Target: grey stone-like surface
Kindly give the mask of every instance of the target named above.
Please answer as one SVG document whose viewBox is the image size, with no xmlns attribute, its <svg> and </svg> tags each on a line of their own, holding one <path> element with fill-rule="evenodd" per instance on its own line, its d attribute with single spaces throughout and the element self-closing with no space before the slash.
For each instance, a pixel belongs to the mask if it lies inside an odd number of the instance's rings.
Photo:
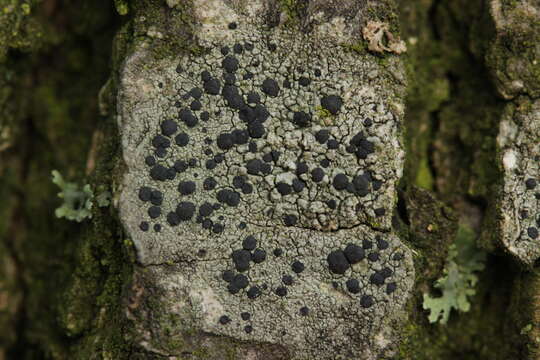
<svg viewBox="0 0 540 360">
<path fill-rule="evenodd" d="M 498 142 L 504 174 L 504 182 L 500 205 L 500 226 L 503 244 L 508 250 L 526 264 L 531 264 L 540 257 L 540 117 L 540 101 L 521 98 L 517 104 L 508 105 L 501 121 Z"/>
<path fill-rule="evenodd" d="M 523 263 L 532 265 L 540 256 L 540 186 L 536 185 L 540 182 L 540 104 L 537 99 L 540 94 L 540 63 L 538 63 L 540 34 L 540 8 L 537 1 L 504 2 L 499 0 L 491 0 L 490 11 L 496 31 L 487 53 L 487 61 L 499 94 L 504 98 L 510 100 L 506 106 L 501 119 L 497 141 L 498 145 L 500 166 L 503 172 L 502 187 L 497 199 L 498 223 L 499 231 L 503 246 Z"/>
<path fill-rule="evenodd" d="M 153 285 L 161 312 L 180 315 L 197 331 L 260 343 L 280 344 L 297 359 L 374 358 L 389 350 L 395 338 L 392 329 L 411 291 L 414 275 L 410 250 L 391 232 L 391 218 L 395 202 L 395 186 L 401 175 L 404 156 L 401 141 L 401 121 L 403 114 L 404 72 L 398 57 L 389 57 L 384 67 L 373 55 L 350 52 L 343 45 L 359 38 L 358 22 L 346 22 L 344 17 L 325 18 L 325 12 L 313 8 L 307 19 L 314 25 L 308 34 L 282 26 L 268 27 L 265 20 L 273 8 L 266 3 L 254 0 L 240 9 L 223 1 L 198 1 L 194 3 L 197 41 L 208 50 L 202 55 L 182 55 L 157 61 L 143 45 L 133 51 L 122 70 L 118 108 L 124 158 L 127 165 L 119 206 L 123 223 L 137 250 L 138 261 L 158 280 Z M 152 351 L 169 354 L 183 349 L 161 349 L 155 334 L 163 330 L 141 328 L 145 346 Z M 185 330 L 180 323 L 170 334 Z M 153 29 L 153 36 L 159 36 L 159 29 Z"/>
</svg>

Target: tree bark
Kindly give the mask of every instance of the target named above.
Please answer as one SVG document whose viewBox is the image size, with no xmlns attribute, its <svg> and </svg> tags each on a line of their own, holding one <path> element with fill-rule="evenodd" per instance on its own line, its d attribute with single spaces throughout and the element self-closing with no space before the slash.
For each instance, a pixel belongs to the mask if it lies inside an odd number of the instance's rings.
<svg viewBox="0 0 540 360">
<path fill-rule="evenodd" d="M 538 46 L 540 4 L 534 1 L 474 0 L 435 1 L 211 0 L 117 0 L 111 3 L 7 0 L 0 4 L 0 189 L 0 326 L 0 359 L 383 359 L 537 359 L 539 342 L 537 260 L 540 255 L 540 132 Z M 450 274 L 452 267 L 468 274 L 466 305 L 450 311 L 447 323 L 430 323 L 425 299 L 448 296 L 435 283 Z M 51 172 L 57 169 L 83 200 L 70 203 L 51 179 Z M 91 214 L 80 222 L 54 216 L 63 203 L 76 213 L 87 204 Z"/>
</svg>

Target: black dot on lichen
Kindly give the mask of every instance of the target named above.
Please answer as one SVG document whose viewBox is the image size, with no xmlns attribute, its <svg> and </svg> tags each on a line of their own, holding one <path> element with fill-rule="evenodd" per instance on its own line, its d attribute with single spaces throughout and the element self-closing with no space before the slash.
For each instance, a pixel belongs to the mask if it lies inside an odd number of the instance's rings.
<svg viewBox="0 0 540 360">
<path fill-rule="evenodd" d="M 236 22 L 232 22 L 228 24 L 228 29 L 233 30 L 237 29 L 237 24 Z"/>
<path fill-rule="evenodd" d="M 370 277 L 370 282 L 375 285 L 379 286 L 383 284 L 385 280 L 385 277 L 379 272 L 374 272 Z"/>
<path fill-rule="evenodd" d="M 349 184 L 349 182 L 348 178 L 345 174 L 341 174 L 341 173 L 335 176 L 332 183 L 335 189 L 338 190 L 343 190 L 347 188 Z"/>
<path fill-rule="evenodd" d="M 366 239 L 362 241 L 362 247 L 365 249 L 370 249 L 374 246 L 373 245 L 372 241 Z"/>
<path fill-rule="evenodd" d="M 292 186 L 295 192 L 299 193 L 300 192 L 305 188 L 305 184 L 302 180 L 298 179 L 293 179 L 292 184 Z"/>
<path fill-rule="evenodd" d="M 177 213 L 173 212 L 169 212 L 167 215 L 167 221 L 170 226 L 175 226 L 179 225 L 180 221 L 181 221 L 179 216 Z"/>
<path fill-rule="evenodd" d="M 181 109 L 179 112 L 179 116 L 180 120 L 186 124 L 186 126 L 190 127 L 190 128 L 194 127 L 198 124 L 198 120 L 196 116 L 188 109 Z"/>
<path fill-rule="evenodd" d="M 232 148 L 234 144 L 234 138 L 232 134 L 227 133 L 223 133 L 218 136 L 216 143 L 221 150 L 228 150 Z"/>
<path fill-rule="evenodd" d="M 250 262 L 252 256 L 250 252 L 242 249 L 243 250 L 237 250 L 233 251 L 232 255 L 232 259 L 234 263 L 237 270 L 242 272 L 248 270 L 250 266 Z"/>
<path fill-rule="evenodd" d="M 292 214 L 287 214 L 283 216 L 283 221 L 286 226 L 294 226 L 297 222 L 298 219 L 296 215 Z"/>
<path fill-rule="evenodd" d="M 283 275 L 282 277 L 282 281 L 284 285 L 290 286 L 292 285 L 294 281 L 292 277 L 293 276 L 287 275 Z"/>
<path fill-rule="evenodd" d="M 189 202 L 181 202 L 177 205 L 176 212 L 179 217 L 180 221 L 186 221 L 191 220 L 195 212 L 195 206 L 193 203 Z"/>
<path fill-rule="evenodd" d="M 211 77 L 211 75 L 209 71 L 205 70 L 202 72 L 201 73 L 201 78 L 203 82 L 206 81 L 208 81 Z M 224 50 L 228 52 L 228 46 L 227 48 L 226 46 L 222 48 L 222 51 L 224 51 Z"/>
<path fill-rule="evenodd" d="M 261 291 L 260 291 L 259 287 L 256 286 L 252 286 L 247 292 L 247 297 L 251 299 L 254 299 L 260 296 L 261 295 Z"/>
<path fill-rule="evenodd" d="M 248 103 L 252 104 L 256 104 L 260 102 L 260 97 L 258 93 L 254 92 L 250 92 L 249 94 L 248 92 L 247 99 Z"/>
<path fill-rule="evenodd" d="M 209 177 L 205 179 L 203 183 L 203 188 L 206 190 L 212 190 L 217 186 L 217 182 L 213 177 Z"/>
<path fill-rule="evenodd" d="M 203 87 L 206 93 L 210 94 L 211 95 L 219 95 L 221 86 L 220 81 L 214 78 L 212 78 L 204 82 Z M 205 121 L 207 120 L 201 119 Z"/>
<path fill-rule="evenodd" d="M 253 331 L 253 327 L 251 325 L 247 325 L 244 327 L 244 331 L 248 334 L 249 334 Z"/>
<path fill-rule="evenodd" d="M 532 239 L 534 239 L 538 238 L 539 234 L 538 229 L 534 227 L 529 227 L 527 230 L 527 232 L 528 236 Z"/>
<path fill-rule="evenodd" d="M 299 274 L 303 272 L 305 268 L 304 264 L 302 262 L 298 261 L 294 261 L 292 265 L 291 266 L 292 270 L 297 274 Z"/>
<path fill-rule="evenodd" d="M 151 192 L 150 201 L 153 205 L 159 206 L 162 204 L 163 200 L 163 193 L 157 190 L 154 190 Z"/>
<path fill-rule="evenodd" d="M 308 86 L 311 82 L 312 81 L 308 78 L 303 76 L 301 77 L 300 77 L 298 81 L 300 85 L 306 87 L 304 86 Z"/>
<path fill-rule="evenodd" d="M 213 211 L 213 205 L 208 202 L 206 202 L 199 206 L 199 215 L 203 217 L 207 217 L 211 215 Z"/>
<path fill-rule="evenodd" d="M 384 216 L 386 213 L 386 209 L 384 208 L 378 208 L 374 209 L 374 212 L 377 217 Z"/>
<path fill-rule="evenodd" d="M 301 316 L 305 316 L 309 315 L 309 308 L 306 306 L 304 306 L 299 309 L 299 312 Z"/>
<path fill-rule="evenodd" d="M 311 171 L 311 178 L 314 182 L 318 183 L 318 182 L 322 181 L 325 175 L 324 170 L 321 168 L 316 168 Z"/>
<path fill-rule="evenodd" d="M 251 318 L 251 314 L 248 312 L 242 312 L 241 315 L 242 320 L 247 321 Z"/>
<path fill-rule="evenodd" d="M 237 54 L 242 54 L 244 50 L 244 48 L 242 44 L 236 43 L 233 47 L 233 51 Z"/>
<path fill-rule="evenodd" d="M 221 325 L 225 325 L 231 322 L 231 319 L 226 315 L 224 315 L 219 318 L 219 322 Z"/>
<path fill-rule="evenodd" d="M 375 262 L 379 260 L 379 254 L 377 252 L 373 252 L 369 254 L 368 253 L 367 259 L 372 262 Z"/>
<path fill-rule="evenodd" d="M 268 78 L 263 81 L 261 88 L 264 93 L 272 97 L 276 97 L 279 93 L 280 89 L 278 84 L 274 79 Z"/>
<path fill-rule="evenodd" d="M 152 140 L 152 145 L 156 148 L 166 148 L 170 146 L 170 140 L 165 137 L 161 135 L 156 135 Z"/>
<path fill-rule="evenodd" d="M 248 132 L 245 130 L 240 129 L 237 129 L 233 130 L 231 134 L 232 134 L 234 143 L 238 145 L 246 144 L 248 142 L 249 138 Z"/>
<path fill-rule="evenodd" d="M 351 264 L 355 264 L 359 262 L 364 259 L 365 255 L 364 251 L 361 247 L 354 244 L 348 244 L 344 251 L 345 256 L 347 259 Z"/>
<path fill-rule="evenodd" d="M 265 251 L 261 249 L 256 249 L 251 256 L 251 260 L 252 259 L 254 263 L 261 263 L 265 261 L 266 259 L 266 251 Z"/>
<path fill-rule="evenodd" d="M 227 282 L 229 283 L 232 282 L 235 276 L 235 273 L 231 270 L 226 270 L 222 272 L 222 279 Z"/>
<path fill-rule="evenodd" d="M 389 245 L 387 241 L 383 239 L 379 236 L 378 235 L 376 239 L 377 243 L 377 247 L 381 250 L 384 250 L 388 248 Z"/>
<path fill-rule="evenodd" d="M 182 195 L 189 195 L 195 192 L 196 190 L 196 186 L 195 182 L 191 181 L 183 181 L 179 183 L 178 190 Z"/>
<path fill-rule="evenodd" d="M 202 92 L 200 88 L 196 87 L 195 87 L 190 90 L 189 95 L 195 99 L 200 99 L 202 95 Z M 201 76 L 203 76 L 206 78 L 207 74 L 208 73 L 204 73 L 204 75 L 202 73 Z"/>
<path fill-rule="evenodd" d="M 315 139 L 321 144 L 322 144 L 326 143 L 329 139 L 330 134 L 328 130 L 324 129 L 319 131 L 315 134 Z"/>
<path fill-rule="evenodd" d="M 188 166 L 187 162 L 186 162 L 182 160 L 176 160 L 173 167 L 174 168 L 176 172 L 181 173 L 187 170 Z"/>
<path fill-rule="evenodd" d="M 255 249 L 257 245 L 257 242 L 254 236 L 250 235 L 244 239 L 242 243 L 242 247 L 246 250 L 250 251 Z"/>
<path fill-rule="evenodd" d="M 276 184 L 276 188 L 279 193 L 283 196 L 288 195 L 292 192 L 292 188 L 290 185 L 283 182 L 279 182 Z"/>
<path fill-rule="evenodd" d="M 170 136 L 176 132 L 178 127 L 177 126 L 176 122 L 175 122 L 172 120 L 166 120 L 162 122 L 160 127 L 161 127 L 162 134 L 166 136 Z"/>
<path fill-rule="evenodd" d="M 229 73 L 233 73 L 237 71 L 239 66 L 238 60 L 233 56 L 232 55 L 228 55 L 223 59 L 222 63 L 222 67 Z"/>
<path fill-rule="evenodd" d="M 397 289 L 397 284 L 395 282 L 387 284 L 386 289 L 386 294 L 390 295 L 392 293 Z"/>
<path fill-rule="evenodd" d="M 282 297 L 286 296 L 288 292 L 287 288 L 283 286 L 280 286 L 275 289 L 275 294 L 281 297 Z"/>
<path fill-rule="evenodd" d="M 156 232 L 160 232 L 162 227 L 161 228 L 161 224 L 155 224 L 154 227 L 154 231 Z"/>
<path fill-rule="evenodd" d="M 328 255 L 327 260 L 329 267 L 330 271 L 336 274 L 344 274 L 348 268 L 349 269 L 350 265 L 343 251 L 339 250 L 335 250 Z"/>
<path fill-rule="evenodd" d="M 283 254 L 283 250 L 281 248 L 278 248 L 274 249 L 273 253 L 275 257 L 279 257 Z"/>
<path fill-rule="evenodd" d="M 253 121 L 248 124 L 248 130 L 250 137 L 255 138 L 259 138 L 263 137 L 265 133 L 265 129 L 263 125 L 260 121 Z"/>
<path fill-rule="evenodd" d="M 145 161 L 146 165 L 151 166 L 155 165 L 156 164 L 156 160 L 153 156 L 149 155 L 147 157 L 146 155 Z"/>
<path fill-rule="evenodd" d="M 533 190 L 537 185 L 536 179 L 530 178 L 525 181 L 526 189 L 529 190 Z"/>
<path fill-rule="evenodd" d="M 348 291 L 354 294 L 356 294 L 360 292 L 360 284 L 358 280 L 353 278 L 346 281 L 346 286 Z"/>
<path fill-rule="evenodd" d="M 296 165 L 296 175 L 299 176 L 303 174 L 308 172 L 308 167 L 306 163 L 304 162 L 297 162 Z"/>
<path fill-rule="evenodd" d="M 329 96 L 324 96 L 321 100 L 321 106 L 330 112 L 331 114 L 336 115 L 339 111 L 341 108 L 343 103 L 341 97 L 334 95 L 327 95 Z"/>
<path fill-rule="evenodd" d="M 223 76 L 223 77 L 225 84 L 226 85 L 230 86 L 235 85 L 236 80 L 236 76 L 234 74 L 230 73 L 225 73 Z M 225 91 L 226 90 L 224 86 L 222 94 L 224 96 L 232 90 L 230 87 Z M 217 111 L 216 114 L 217 115 L 218 115 Z"/>
<path fill-rule="evenodd" d="M 206 160 L 205 165 L 206 169 L 211 170 L 215 169 L 217 165 L 215 161 L 212 159 L 208 159 L 210 160 Z"/>
<path fill-rule="evenodd" d="M 362 175 L 358 175 L 354 177 L 352 182 L 353 188 L 353 192 L 357 195 L 361 197 L 363 197 L 369 194 L 369 180 L 368 180 L 366 175 L 364 174 Z"/>
<path fill-rule="evenodd" d="M 214 223 L 212 226 L 212 232 L 216 234 L 218 234 L 222 233 L 224 229 L 224 225 L 219 223 Z"/>
<path fill-rule="evenodd" d="M 262 164 L 263 164 L 261 160 L 259 159 L 251 159 L 246 163 L 246 167 L 248 174 L 253 175 L 258 175 L 261 170 Z"/>
<path fill-rule="evenodd" d="M 146 202 L 150 200 L 151 198 L 152 193 L 152 189 L 148 187 L 144 186 L 139 189 L 138 196 L 140 200 Z"/>
<path fill-rule="evenodd" d="M 227 189 L 221 189 L 223 190 L 219 190 L 216 196 L 217 200 L 221 203 L 223 203 L 233 207 L 236 207 L 240 202 L 240 194 L 235 191 L 234 191 Z"/>
<path fill-rule="evenodd" d="M 311 122 L 311 115 L 303 111 L 293 112 L 293 117 L 292 121 L 296 126 L 301 127 L 308 127 Z"/>
<path fill-rule="evenodd" d="M 148 210 L 148 214 L 152 220 L 153 219 L 158 218 L 161 214 L 161 208 L 157 206 L 151 206 Z"/>
<path fill-rule="evenodd" d="M 369 308 L 374 305 L 374 300 L 372 296 L 370 295 L 364 295 L 361 297 L 360 304 L 361 306 L 365 308 Z"/>
<path fill-rule="evenodd" d="M 231 286 L 232 285 L 239 289 L 243 289 L 247 287 L 249 285 L 249 281 L 247 277 L 245 275 L 241 274 L 236 274 L 231 282 Z"/>
<path fill-rule="evenodd" d="M 335 139 L 329 139 L 327 143 L 327 147 L 330 149 L 338 149 L 339 147 L 339 142 Z"/>
<path fill-rule="evenodd" d="M 211 229 L 211 228 L 213 224 L 213 222 L 209 219 L 204 219 L 202 222 L 202 227 L 205 229 Z"/>
<path fill-rule="evenodd" d="M 140 230 L 145 232 L 149 230 L 149 226 L 148 222 L 144 221 L 142 222 L 141 222 L 139 226 Z"/>
</svg>

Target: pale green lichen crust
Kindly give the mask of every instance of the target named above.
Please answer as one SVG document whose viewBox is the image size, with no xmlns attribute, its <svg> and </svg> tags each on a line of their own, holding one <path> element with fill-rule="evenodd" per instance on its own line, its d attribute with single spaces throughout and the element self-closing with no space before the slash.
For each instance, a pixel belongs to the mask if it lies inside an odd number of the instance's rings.
<svg viewBox="0 0 540 360">
<path fill-rule="evenodd" d="M 182 316 L 194 330 L 259 343 L 279 344 L 287 348 L 294 359 L 376 358 L 393 346 L 392 323 L 400 313 L 411 291 L 414 275 L 410 250 L 391 231 L 391 218 L 395 199 L 395 185 L 401 175 L 403 160 L 401 138 L 403 72 L 398 58 L 390 58 L 385 68 L 372 55 L 347 52 L 340 41 L 351 36 L 344 21 L 333 20 L 306 33 L 281 26 L 271 28 L 264 24 L 266 7 L 256 1 L 239 12 L 219 1 L 199 1 L 194 7 L 199 26 L 195 35 L 206 50 L 201 56 L 184 54 L 149 65 L 150 53 L 141 46 L 126 60 L 118 101 L 124 158 L 127 165 L 119 207 L 123 222 L 136 247 L 139 261 L 153 276 L 163 312 Z M 144 345 L 152 351 L 170 354 L 183 350 L 161 347 L 151 331 L 146 331 Z M 180 325 L 170 334 L 185 330 Z"/>
<path fill-rule="evenodd" d="M 503 246 L 523 263 L 532 265 L 540 256 L 540 103 L 537 99 L 540 94 L 540 64 L 538 60 L 540 53 L 538 45 L 540 38 L 540 9 L 537 3 L 530 1 L 513 1 L 491 0 L 490 11 L 496 29 L 495 38 L 487 51 L 487 61 L 501 97 L 511 100 L 506 106 L 501 119 L 497 141 L 499 161 L 504 174 L 498 200 L 499 231 Z"/>
<path fill-rule="evenodd" d="M 518 102 L 519 106 L 515 104 L 508 105 L 501 121 L 499 135 L 497 139 L 504 173 L 503 191 L 500 203 L 500 225 L 502 240 L 506 249 L 526 264 L 531 264 L 540 257 L 540 112 L 540 102 L 523 98 Z"/>
</svg>

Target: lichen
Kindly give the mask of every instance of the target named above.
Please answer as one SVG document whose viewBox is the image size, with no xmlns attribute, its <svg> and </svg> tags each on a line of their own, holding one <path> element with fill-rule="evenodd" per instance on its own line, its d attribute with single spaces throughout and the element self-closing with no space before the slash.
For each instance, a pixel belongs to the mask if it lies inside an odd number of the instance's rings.
<svg viewBox="0 0 540 360">
<path fill-rule="evenodd" d="M 96 197 L 89 183 L 81 187 L 75 183 L 65 181 L 62 176 L 57 170 L 52 170 L 52 182 L 58 186 L 62 191 L 57 196 L 64 200 L 61 206 L 55 210 L 56 217 L 80 222 L 86 219 L 92 218 L 92 208 L 94 203 L 100 207 L 106 207 L 110 205 L 110 200 L 111 194 L 101 186 Z"/>
<path fill-rule="evenodd" d="M 452 309 L 462 312 L 468 312 L 470 309 L 470 298 L 476 294 L 475 286 L 478 280 L 477 272 L 484 270 L 486 254 L 475 246 L 475 236 L 473 231 L 465 226 L 461 226 L 458 231 L 456 240 L 450 247 L 447 262 L 444 271 L 444 276 L 436 281 L 434 287 L 441 292 L 441 296 L 433 297 L 428 294 L 424 294 L 423 303 L 423 308 L 429 311 L 429 320 L 431 323 L 440 322 L 442 325 L 447 323 Z"/>
<path fill-rule="evenodd" d="M 157 290 L 160 312 L 176 314 L 192 322 L 193 329 L 238 340 L 284 345 L 298 358 L 312 357 L 331 358 L 338 350 L 343 356 L 387 351 L 391 333 L 385 325 L 406 301 L 412 279 L 411 258 L 407 248 L 390 232 L 396 182 L 400 175 L 402 158 L 399 119 L 402 115 L 403 76 L 398 57 L 381 62 L 370 55 L 345 52 L 337 39 L 346 35 L 319 33 L 313 38 L 288 27 L 267 28 L 257 1 L 238 12 L 219 1 L 198 1 L 192 14 L 201 24 L 192 35 L 205 50 L 203 54 L 180 53 L 147 66 L 150 53 L 141 47 L 129 57 L 122 74 L 120 125 L 127 171 L 123 184 L 119 213 L 137 250 L 138 261 L 154 275 L 148 286 Z M 178 353 L 172 333 L 179 334 L 181 325 L 161 324 L 170 331 L 142 331 L 155 325 L 140 323 L 141 344 L 154 353 Z M 365 340 L 350 343 L 351 331 Z M 252 314 L 244 320 L 241 313 Z M 314 330 L 306 334 L 306 325 Z"/>
</svg>

